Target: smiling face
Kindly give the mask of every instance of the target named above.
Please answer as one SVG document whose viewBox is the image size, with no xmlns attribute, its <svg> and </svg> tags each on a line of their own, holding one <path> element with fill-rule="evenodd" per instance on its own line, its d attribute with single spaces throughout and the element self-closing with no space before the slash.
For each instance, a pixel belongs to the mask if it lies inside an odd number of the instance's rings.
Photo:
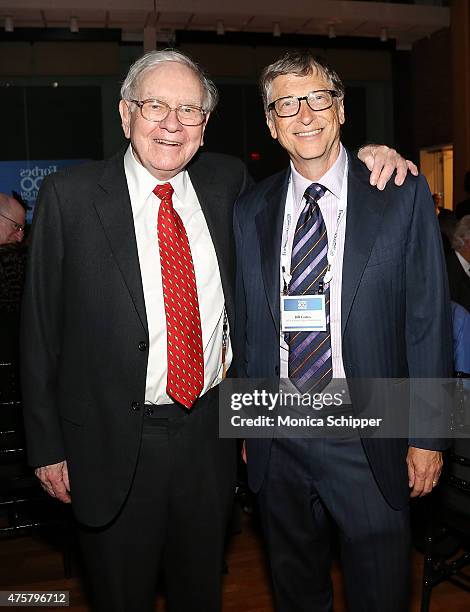
<svg viewBox="0 0 470 612">
<path fill-rule="evenodd" d="M 129 101 L 121 100 L 119 107 L 124 135 L 131 140 L 134 154 L 138 161 L 158 180 L 167 181 L 183 170 L 203 143 L 203 136 L 209 113 L 206 114 L 205 122 L 199 126 L 184 126 L 178 120 L 175 111 L 171 111 L 164 121 L 150 122 L 143 118 L 139 108 Z M 203 95 L 203 88 L 196 74 L 188 66 L 170 60 L 146 71 L 140 79 L 135 96 L 136 101 L 154 98 L 165 102 L 172 108 L 184 104 L 202 107 Z"/>
<path fill-rule="evenodd" d="M 343 100 L 334 99 L 332 108 L 322 111 L 311 111 L 305 100 L 301 102 L 299 113 L 292 117 L 279 118 L 273 110 L 268 112 L 266 116 L 269 129 L 273 138 L 277 139 L 281 145 L 288 153 L 297 171 L 303 176 L 311 180 L 317 180 L 333 165 L 339 155 L 340 145 L 340 126 L 345 122 Z M 285 96 L 302 97 L 312 91 L 333 89 L 332 84 L 314 69 L 312 73 L 306 76 L 299 76 L 292 74 L 278 76 L 272 81 L 269 102 Z"/>
</svg>

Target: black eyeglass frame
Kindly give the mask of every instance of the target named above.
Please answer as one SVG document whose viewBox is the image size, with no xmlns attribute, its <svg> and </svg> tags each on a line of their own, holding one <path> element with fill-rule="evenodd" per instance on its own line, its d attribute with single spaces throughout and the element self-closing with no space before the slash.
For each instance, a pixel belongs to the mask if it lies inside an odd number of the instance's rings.
<svg viewBox="0 0 470 612">
<path fill-rule="evenodd" d="M 25 225 L 20 224 L 15 221 L 7 216 L 1 213 L 0 212 L 0 216 L 6 219 L 12 223 L 15 229 L 15 231 L 19 231 L 24 232 L 25 230 Z"/>
<path fill-rule="evenodd" d="M 171 111 L 175 110 L 179 122 L 187 127 L 197 127 L 203 124 L 206 119 L 207 111 L 197 106 L 189 104 L 182 104 L 175 107 L 170 107 L 167 103 L 156 98 L 150 98 L 142 101 L 131 99 L 129 101 L 135 104 L 139 107 L 141 115 L 145 120 L 155 123 L 163 121 L 167 118 Z M 143 105 L 148 102 L 157 102 L 167 107 L 168 111 L 166 115 L 162 119 L 156 120 L 151 120 L 147 118 L 143 115 Z M 200 123 L 194 124 L 195 123 L 188 124 L 184 123 L 180 118 L 177 110 L 183 107 L 187 107 L 191 108 L 196 109 L 202 113 L 202 119 Z"/>
<path fill-rule="evenodd" d="M 267 107 L 268 111 L 274 111 L 279 118 L 286 118 L 296 116 L 300 111 L 302 101 L 305 100 L 308 106 L 312 111 L 316 112 L 320 112 L 328 109 L 332 107 L 335 98 L 339 98 L 342 96 L 335 90 L 331 90 L 323 89 L 321 90 L 315 90 L 308 93 L 307 95 L 298 97 L 294 96 L 284 96 L 273 101 L 269 103 Z M 296 112 L 290 115 L 279 115 L 275 107 L 276 103 L 285 99 L 296 99 L 298 102 L 298 108 Z M 323 108 L 319 109 L 313 109 L 309 103 L 309 97 L 313 94 L 317 93 L 329 93 L 332 97 L 331 104 Z"/>
</svg>

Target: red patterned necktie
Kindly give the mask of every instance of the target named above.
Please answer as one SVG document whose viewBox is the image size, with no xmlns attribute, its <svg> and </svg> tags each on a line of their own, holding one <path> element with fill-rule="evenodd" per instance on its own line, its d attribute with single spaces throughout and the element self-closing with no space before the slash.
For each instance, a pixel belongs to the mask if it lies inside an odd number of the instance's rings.
<svg viewBox="0 0 470 612">
<path fill-rule="evenodd" d="M 173 189 L 170 183 L 155 186 L 154 193 L 161 201 L 158 214 L 158 234 L 165 312 L 166 314 L 168 355 L 167 394 L 175 400 L 189 409 L 203 389 L 204 377 L 204 368 L 201 324 L 194 268 L 189 242 L 182 220 L 173 207 L 172 199 Z"/>
</svg>

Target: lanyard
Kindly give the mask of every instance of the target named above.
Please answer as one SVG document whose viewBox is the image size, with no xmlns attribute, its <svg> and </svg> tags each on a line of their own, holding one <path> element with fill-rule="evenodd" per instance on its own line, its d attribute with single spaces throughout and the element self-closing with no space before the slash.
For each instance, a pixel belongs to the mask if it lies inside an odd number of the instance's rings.
<svg viewBox="0 0 470 612">
<path fill-rule="evenodd" d="M 340 225 L 343 218 L 345 216 L 346 210 L 345 208 L 340 208 L 338 212 L 335 232 L 329 249 L 327 255 L 327 259 L 328 263 L 327 270 L 322 280 L 323 284 L 325 285 L 331 282 L 333 276 L 332 271 L 332 265 L 336 256 L 337 250 L 337 239 Z"/>
<path fill-rule="evenodd" d="M 332 267 L 337 253 L 337 245 L 339 230 L 342 222 L 346 215 L 346 198 L 347 178 L 348 165 L 346 161 L 343 178 L 342 189 L 336 221 L 336 226 L 333 237 L 329 243 L 329 247 L 327 255 L 327 261 L 328 263 L 326 272 L 323 278 L 320 282 L 320 294 L 323 290 L 324 286 L 330 283 L 333 277 Z M 287 248 L 289 233 L 293 220 L 293 187 L 291 182 L 289 186 L 288 205 L 288 209 L 286 210 L 282 243 L 281 248 L 281 266 L 283 286 L 282 291 L 283 295 L 287 295 L 291 279 L 290 268 L 290 258 L 288 257 Z"/>
<path fill-rule="evenodd" d="M 324 286 L 330 283 L 333 277 L 332 270 L 332 266 L 336 256 L 337 250 L 337 241 L 339 229 L 346 212 L 345 208 L 338 209 L 335 232 L 332 239 L 330 248 L 328 249 L 327 258 L 328 263 L 326 272 L 319 284 L 321 289 L 318 293 L 323 293 Z M 288 273 L 284 265 L 282 266 L 283 288 L 282 294 L 287 296 L 290 283 L 292 277 L 289 271 Z M 283 247 L 283 254 L 287 254 L 284 251 L 284 244 Z M 290 218 L 288 218 L 288 222 L 290 225 Z"/>
</svg>

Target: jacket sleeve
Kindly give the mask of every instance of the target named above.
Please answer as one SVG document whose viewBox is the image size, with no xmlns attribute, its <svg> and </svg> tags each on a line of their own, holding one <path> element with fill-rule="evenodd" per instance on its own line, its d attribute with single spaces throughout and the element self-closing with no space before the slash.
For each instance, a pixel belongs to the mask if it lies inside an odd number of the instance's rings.
<svg viewBox="0 0 470 612">
<path fill-rule="evenodd" d="M 57 383 L 60 364 L 62 309 L 62 285 L 64 254 L 63 228 L 58 196 L 54 175 L 43 179 L 34 215 L 22 307 L 20 348 L 21 352 L 21 375 L 24 419 L 29 463 L 33 466 L 41 466 L 57 463 L 64 460 L 65 456 L 57 400 Z"/>
<path fill-rule="evenodd" d="M 406 334 L 408 367 L 410 380 L 410 446 L 427 449 L 440 450 L 447 448 L 448 423 L 450 404 L 444 385 L 430 381 L 429 386 L 421 379 L 446 379 L 452 376 L 452 336 L 450 302 L 446 269 L 441 239 L 430 192 L 424 177 L 420 176 L 417 181 L 411 222 L 408 237 L 406 255 Z"/>
</svg>

